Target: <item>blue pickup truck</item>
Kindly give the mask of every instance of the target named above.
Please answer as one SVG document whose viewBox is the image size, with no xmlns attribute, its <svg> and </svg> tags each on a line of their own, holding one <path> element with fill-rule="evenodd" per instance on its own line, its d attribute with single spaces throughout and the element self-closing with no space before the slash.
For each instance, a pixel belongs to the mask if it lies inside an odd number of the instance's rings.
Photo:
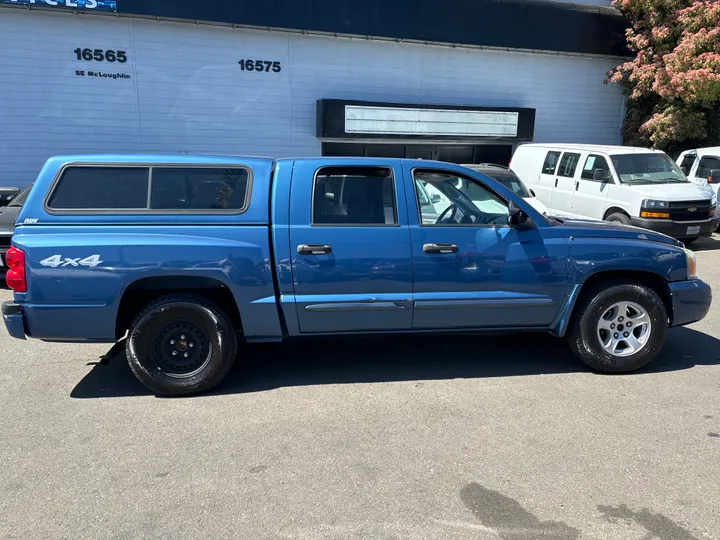
<svg viewBox="0 0 720 540">
<path fill-rule="evenodd" d="M 660 353 L 668 328 L 702 320 L 711 305 L 711 289 L 695 275 L 695 257 L 680 242 L 658 233 L 612 223 L 546 218 L 524 199 L 482 173 L 446 162 L 363 158 L 267 159 L 227 157 L 92 155 L 49 158 L 20 212 L 8 259 L 7 283 L 14 291 L 14 301 L 2 305 L 4 322 L 11 336 L 54 342 L 112 343 L 124 348 L 132 371 L 150 390 L 163 395 L 183 395 L 209 390 L 222 381 L 246 342 L 271 342 L 293 337 L 351 334 L 543 331 L 566 338 L 578 358 L 599 372 L 628 372 L 644 366 Z"/>
</svg>

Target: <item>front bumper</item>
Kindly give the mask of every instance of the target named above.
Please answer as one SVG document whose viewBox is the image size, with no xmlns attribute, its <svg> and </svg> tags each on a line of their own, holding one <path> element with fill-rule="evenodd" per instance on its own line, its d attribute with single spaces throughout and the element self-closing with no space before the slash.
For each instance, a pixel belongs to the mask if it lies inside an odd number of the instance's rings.
<svg viewBox="0 0 720 540">
<path fill-rule="evenodd" d="M 693 222 L 677 222 L 669 220 L 659 219 L 648 219 L 636 217 L 631 217 L 631 222 L 633 226 L 639 227 L 662 233 L 677 239 L 694 238 L 704 236 L 709 236 L 718 229 L 720 222 L 720 216 L 714 216 L 713 218 L 701 221 Z M 699 227 L 699 232 L 688 234 L 688 227 Z"/>
<path fill-rule="evenodd" d="M 703 319 L 707 314 L 710 308 L 712 300 L 712 292 L 710 286 L 701 280 L 697 279 L 687 280 L 688 281 L 674 282 L 669 284 L 672 299 L 673 309 L 673 318 L 671 326 L 681 326 L 693 323 Z"/>
<path fill-rule="evenodd" d="M 10 336 L 17 339 L 26 339 L 26 332 L 25 317 L 20 305 L 14 302 L 4 302 L 2 305 L 2 310 L 3 320 Z"/>
</svg>

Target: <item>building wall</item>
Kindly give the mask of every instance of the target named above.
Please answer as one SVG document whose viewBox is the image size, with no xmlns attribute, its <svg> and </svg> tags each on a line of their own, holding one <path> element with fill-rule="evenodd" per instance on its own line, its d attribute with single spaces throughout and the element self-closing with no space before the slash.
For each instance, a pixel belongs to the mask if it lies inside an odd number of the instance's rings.
<svg viewBox="0 0 720 540">
<path fill-rule="evenodd" d="M 0 92 L 0 185 L 24 185 L 33 180 L 47 156 L 66 153 L 157 152 L 216 153 L 276 156 L 319 155 L 322 146 L 316 136 L 316 99 L 330 98 L 426 104 L 533 107 L 537 109 L 535 140 L 619 144 L 623 100 L 618 88 L 602 84 L 606 73 L 618 61 L 600 58 L 489 51 L 356 39 L 305 36 L 300 34 L 134 19 L 0 9 Z M 75 49 L 125 51 L 128 61 L 124 63 L 77 59 Z M 281 72 L 241 71 L 240 59 L 280 62 Z M 120 79 L 90 76 L 91 72 L 123 75 Z"/>
</svg>

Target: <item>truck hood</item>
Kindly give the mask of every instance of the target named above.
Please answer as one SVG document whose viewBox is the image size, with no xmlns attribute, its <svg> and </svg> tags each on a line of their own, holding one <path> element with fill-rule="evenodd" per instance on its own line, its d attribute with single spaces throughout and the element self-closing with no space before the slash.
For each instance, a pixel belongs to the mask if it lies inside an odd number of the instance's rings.
<svg viewBox="0 0 720 540">
<path fill-rule="evenodd" d="M 637 227 L 603 221 L 559 218 L 554 218 L 562 223 L 560 226 L 567 237 L 572 236 L 578 238 L 602 238 L 646 240 L 672 245 L 676 247 L 684 247 L 684 244 L 678 240 L 660 233 Z"/>
<path fill-rule="evenodd" d="M 680 201 L 690 201 L 712 199 L 716 196 L 714 190 L 707 185 L 701 186 L 692 182 L 688 183 L 676 184 L 657 184 L 627 185 L 632 189 L 639 191 L 648 199 L 664 200 L 669 202 Z"/>
<path fill-rule="evenodd" d="M 7 236 L 13 234 L 15 221 L 21 209 L 21 206 L 7 206 L 3 207 L 0 207 L 0 236 Z"/>
</svg>

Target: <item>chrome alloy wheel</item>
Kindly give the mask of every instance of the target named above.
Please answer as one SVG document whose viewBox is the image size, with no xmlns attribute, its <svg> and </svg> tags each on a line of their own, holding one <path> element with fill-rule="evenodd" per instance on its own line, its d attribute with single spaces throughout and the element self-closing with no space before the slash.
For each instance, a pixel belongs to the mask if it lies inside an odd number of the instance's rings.
<svg viewBox="0 0 720 540">
<path fill-rule="evenodd" d="M 648 343 L 652 329 L 652 324 L 648 313 L 639 305 L 633 302 L 617 302 L 605 311 L 597 323 L 597 336 L 602 347 L 610 355 L 618 357 L 628 357 L 641 351 Z"/>
</svg>

